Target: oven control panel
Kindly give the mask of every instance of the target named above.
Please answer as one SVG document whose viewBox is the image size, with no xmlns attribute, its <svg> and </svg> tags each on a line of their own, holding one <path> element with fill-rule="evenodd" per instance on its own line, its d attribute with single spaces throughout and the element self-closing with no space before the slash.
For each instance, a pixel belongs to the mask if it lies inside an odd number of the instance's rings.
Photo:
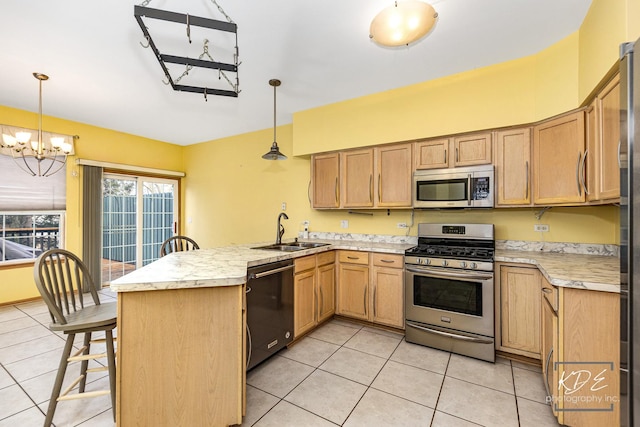
<svg viewBox="0 0 640 427">
<path fill-rule="evenodd" d="M 405 256 L 405 264 L 409 265 L 413 265 L 433 267 L 441 267 L 467 270 L 488 271 L 493 271 L 494 267 L 493 262 L 478 261 L 458 260 L 454 259 L 434 258 L 427 257 Z"/>
</svg>

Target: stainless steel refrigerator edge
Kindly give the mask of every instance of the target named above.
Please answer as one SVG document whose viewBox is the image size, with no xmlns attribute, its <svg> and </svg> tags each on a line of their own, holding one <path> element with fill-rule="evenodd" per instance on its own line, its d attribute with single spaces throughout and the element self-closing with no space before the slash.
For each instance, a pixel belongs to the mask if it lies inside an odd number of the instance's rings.
<svg viewBox="0 0 640 427">
<path fill-rule="evenodd" d="M 621 316 L 620 375 L 620 401 L 621 427 L 640 426 L 640 391 L 636 390 L 640 382 L 640 340 L 638 336 L 640 329 L 640 270 L 634 267 L 640 265 L 640 223 L 634 224 L 634 212 L 640 212 L 640 150 L 634 150 L 635 141 L 640 141 L 639 128 L 634 127 L 636 122 L 640 124 L 640 81 L 636 72 L 640 72 L 640 55 L 634 55 L 635 50 L 640 54 L 640 41 L 621 45 L 620 75 L 621 79 L 621 108 L 620 151 L 619 155 L 621 184 L 620 189 L 620 267 L 621 302 L 620 307 Z"/>
</svg>

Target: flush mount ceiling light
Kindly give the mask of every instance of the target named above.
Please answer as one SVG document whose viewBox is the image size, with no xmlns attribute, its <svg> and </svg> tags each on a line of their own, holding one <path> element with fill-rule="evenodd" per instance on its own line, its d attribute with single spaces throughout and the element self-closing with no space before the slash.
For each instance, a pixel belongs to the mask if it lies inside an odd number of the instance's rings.
<svg viewBox="0 0 640 427">
<path fill-rule="evenodd" d="M 396 1 L 395 4 L 387 7 L 377 14 L 372 21 L 370 27 L 370 38 L 378 44 L 383 46 L 396 47 L 410 44 L 420 39 L 428 33 L 435 24 L 438 14 L 430 4 L 415 0 L 409 0 L 405 1 Z"/>
<path fill-rule="evenodd" d="M 39 82 L 39 99 L 38 122 L 37 140 L 31 140 L 31 133 L 28 129 L 24 129 L 11 126 L 0 126 L 2 133 L 2 139 L 0 143 L 0 154 L 11 155 L 16 164 L 23 170 L 33 176 L 39 176 L 46 177 L 54 174 L 62 169 L 66 162 L 68 155 L 73 154 L 73 140 L 78 136 L 71 136 L 46 133 L 42 131 L 42 82 L 50 79 L 47 75 L 40 73 L 32 73 Z M 44 133 L 48 139 L 42 138 Z"/>
<path fill-rule="evenodd" d="M 268 160 L 285 160 L 288 158 L 280 152 L 276 140 L 276 88 L 281 85 L 281 81 L 277 79 L 270 79 L 269 83 L 274 89 L 274 139 L 270 151 L 263 155 L 262 158 Z"/>
</svg>

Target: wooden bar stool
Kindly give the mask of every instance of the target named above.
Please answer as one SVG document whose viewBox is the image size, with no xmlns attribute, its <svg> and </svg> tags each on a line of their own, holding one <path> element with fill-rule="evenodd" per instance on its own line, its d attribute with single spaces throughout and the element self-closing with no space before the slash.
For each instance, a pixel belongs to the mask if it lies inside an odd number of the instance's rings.
<svg viewBox="0 0 640 427">
<path fill-rule="evenodd" d="M 101 304 L 93 281 L 84 263 L 74 253 L 61 249 L 53 249 L 43 253 L 36 259 L 34 267 L 34 277 L 37 288 L 48 307 L 52 320 L 49 326 L 50 330 L 64 333 L 67 337 L 48 407 L 44 426 L 49 427 L 52 422 L 58 401 L 101 396 L 111 394 L 113 417 L 115 422 L 116 405 L 115 398 L 115 356 L 113 338 L 113 329 L 116 328 L 117 314 L 116 302 Z M 85 391 L 87 373 L 105 370 L 109 372 L 110 390 Z M 76 379 L 61 393 L 62 385 L 68 364 L 80 361 L 80 376 Z M 90 354 L 90 345 L 103 340 L 91 340 L 91 333 L 104 330 L 107 353 Z M 72 355 L 72 351 L 75 335 L 84 332 L 84 345 Z M 107 367 L 88 368 L 89 359 L 107 358 Z M 70 394 L 77 385 L 79 392 Z M 85 299 L 91 298 L 91 302 L 85 305 Z"/>
<path fill-rule="evenodd" d="M 198 244 L 192 239 L 188 237 L 184 236 L 178 235 L 165 240 L 161 246 L 160 253 L 160 258 L 172 252 L 194 250 L 200 249 L 199 248 Z"/>
</svg>

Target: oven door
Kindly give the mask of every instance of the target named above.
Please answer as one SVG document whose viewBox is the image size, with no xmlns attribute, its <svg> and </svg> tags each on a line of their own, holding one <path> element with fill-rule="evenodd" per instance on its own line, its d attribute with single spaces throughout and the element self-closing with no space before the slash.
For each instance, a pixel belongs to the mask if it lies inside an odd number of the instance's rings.
<svg viewBox="0 0 640 427">
<path fill-rule="evenodd" d="M 405 272 L 405 300 L 406 320 L 418 322 L 469 333 L 482 335 L 494 338 L 494 277 L 492 272 L 484 272 L 449 269 L 411 265 L 406 265 Z"/>
</svg>

